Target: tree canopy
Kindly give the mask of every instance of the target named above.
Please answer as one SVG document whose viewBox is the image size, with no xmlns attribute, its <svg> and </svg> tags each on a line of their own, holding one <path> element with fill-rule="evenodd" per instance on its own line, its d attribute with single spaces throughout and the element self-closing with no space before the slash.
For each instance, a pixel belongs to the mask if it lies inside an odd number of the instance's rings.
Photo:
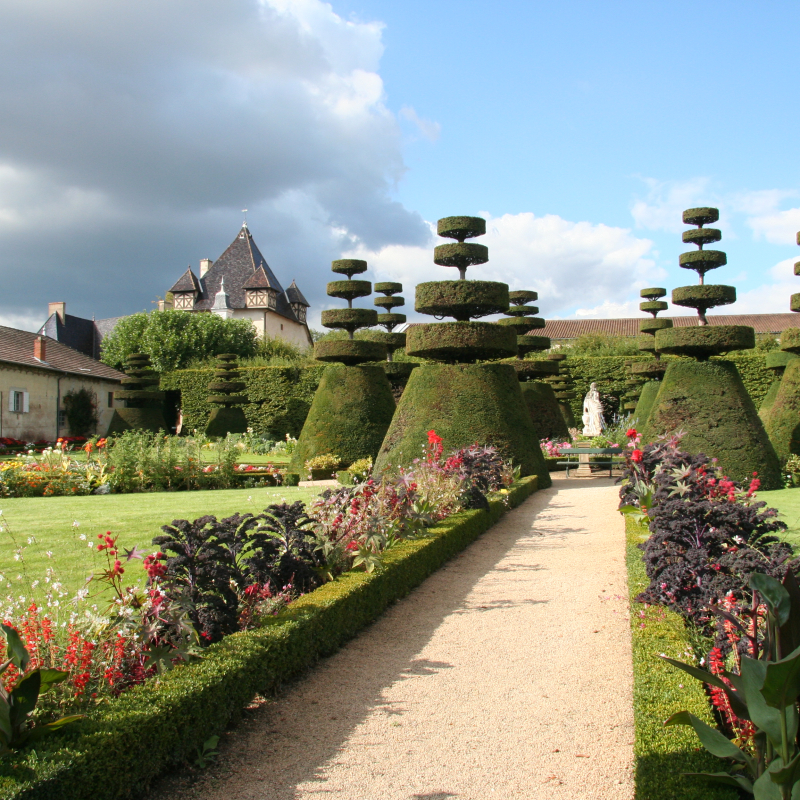
<svg viewBox="0 0 800 800">
<path fill-rule="evenodd" d="M 251 322 L 245 319 L 225 319 L 215 314 L 167 310 L 137 313 L 122 319 L 110 334 L 103 339 L 101 360 L 111 367 L 122 369 L 125 359 L 132 353 L 145 353 L 149 355 L 155 369 L 161 371 L 186 367 L 192 362 L 204 360 L 222 353 L 231 353 L 243 358 L 254 356 L 258 351 L 258 340 L 256 331 Z"/>
</svg>

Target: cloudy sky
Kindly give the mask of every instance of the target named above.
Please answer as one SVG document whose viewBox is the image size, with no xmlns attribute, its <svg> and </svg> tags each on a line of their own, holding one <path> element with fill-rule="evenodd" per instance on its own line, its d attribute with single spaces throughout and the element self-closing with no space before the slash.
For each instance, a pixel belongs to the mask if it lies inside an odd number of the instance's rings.
<svg viewBox="0 0 800 800">
<path fill-rule="evenodd" d="M 739 298 L 730 313 L 785 311 L 800 283 L 792 274 L 800 216 L 796 39 L 800 9 L 796 2 L 708 1 L 699 13 L 677 3 L 503 0 L 493 3 L 448 0 L 157 0 L 0 0 L 0 324 L 35 329 L 44 321 L 48 301 L 63 300 L 71 313 L 102 318 L 148 309 L 188 266 L 219 255 L 239 231 L 243 208 L 260 249 L 285 285 L 295 278 L 312 304 L 312 325 L 329 300 L 324 293 L 331 259 L 347 255 L 368 258 L 373 279 L 401 279 L 411 302 L 415 281 L 455 277 L 432 263 L 432 225 L 441 215 L 478 214 L 487 217 L 490 262 L 469 274 L 540 291 L 540 308 L 546 317 L 637 315 L 639 287 L 691 283 L 695 275 L 677 268 L 683 207 L 717 204 L 729 263 L 712 280 L 738 286 Z"/>
</svg>

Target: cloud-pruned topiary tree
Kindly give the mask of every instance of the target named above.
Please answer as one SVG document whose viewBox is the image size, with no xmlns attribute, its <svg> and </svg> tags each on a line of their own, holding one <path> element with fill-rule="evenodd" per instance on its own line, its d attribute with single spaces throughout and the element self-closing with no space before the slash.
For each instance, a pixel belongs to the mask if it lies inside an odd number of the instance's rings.
<svg viewBox="0 0 800 800">
<path fill-rule="evenodd" d="M 657 329 L 655 336 L 656 352 L 683 356 L 668 364 L 644 431 L 645 441 L 653 441 L 659 435 L 683 431 L 682 449 L 716 458 L 723 473 L 736 480 L 745 482 L 757 471 L 764 489 L 780 488 L 781 483 L 780 466 L 777 457 L 734 363 L 722 360 L 709 361 L 709 356 L 755 347 L 755 335 L 752 326 L 709 326 L 706 316 L 707 309 L 736 301 L 735 287 L 704 284 L 705 273 L 726 263 L 725 252 L 703 249 L 703 245 L 721 240 L 720 230 L 702 226 L 718 221 L 719 213 L 716 208 L 694 208 L 684 212 L 683 221 L 698 228 L 684 232 L 682 241 L 698 245 L 699 250 L 680 255 L 680 266 L 697 271 L 700 281 L 698 285 L 675 288 L 672 294 L 672 303 L 697 309 L 698 325 L 694 327 L 671 327 Z"/>
<path fill-rule="evenodd" d="M 330 364 L 323 373 L 290 463 L 290 472 L 303 473 L 305 461 L 320 455 L 338 455 L 345 466 L 368 456 L 375 458 L 395 410 L 395 403 L 390 385 L 383 367 L 367 363 L 386 360 L 388 348 L 384 342 L 353 338 L 355 331 L 378 324 L 375 309 L 353 308 L 352 300 L 372 294 L 372 283 L 365 280 L 353 280 L 353 276 L 367 271 L 367 261 L 352 259 L 332 261 L 332 272 L 346 275 L 347 279 L 328 283 L 327 292 L 329 296 L 347 300 L 348 308 L 330 309 L 322 311 L 322 323 L 326 328 L 345 330 L 349 339 L 320 341 L 315 344 L 314 355 L 316 359 Z"/>
<path fill-rule="evenodd" d="M 549 384 L 554 391 L 564 421 L 568 430 L 576 427 L 574 412 L 570 401 L 577 397 L 574 387 L 574 383 L 567 354 L 556 352 L 547 354 L 547 360 L 557 363 L 557 372 L 544 378 L 545 382 Z"/>
<path fill-rule="evenodd" d="M 654 354 L 654 360 L 632 362 L 631 367 L 632 375 L 640 380 L 637 401 L 631 413 L 640 430 L 646 427 L 651 409 L 660 388 L 660 382 L 666 370 L 666 363 L 662 361 L 660 352 L 656 350 L 655 339 L 657 331 L 672 328 L 674 323 L 670 319 L 658 318 L 658 314 L 668 308 L 668 302 L 661 300 L 666 294 L 666 288 L 651 287 L 640 290 L 640 295 L 645 301 L 639 304 L 642 311 L 651 314 L 651 319 L 641 320 L 639 327 L 640 333 L 638 341 L 639 350 Z"/>
<path fill-rule="evenodd" d="M 781 354 L 786 360 L 782 377 L 771 406 L 767 406 L 765 425 L 771 441 L 781 461 L 785 461 L 791 453 L 800 455 L 800 359 L 790 357 L 800 354 L 800 327 L 786 328 L 781 335 Z M 800 312 L 800 293 L 794 293 L 790 299 L 790 309 L 794 312 Z M 794 264 L 794 274 L 800 277 L 800 260 Z M 782 360 L 776 357 L 780 354 L 774 353 L 773 368 L 778 367 Z M 797 232 L 797 244 L 800 245 L 800 232 Z M 771 393 L 771 390 L 765 398 L 765 404 Z"/>
<path fill-rule="evenodd" d="M 374 298 L 374 305 L 382 310 L 377 315 L 377 325 L 383 327 L 386 331 L 369 331 L 366 338 L 386 344 L 387 358 L 382 364 L 389 380 L 396 400 L 401 396 L 412 370 L 418 365 L 413 361 L 394 361 L 394 353 L 405 348 L 407 334 L 393 330 L 398 326 L 406 323 L 406 314 L 396 312 L 395 309 L 405 305 L 405 299 L 398 295 L 403 289 L 402 284 L 397 282 L 382 282 L 374 284 L 374 291 L 382 296 Z"/>
<path fill-rule="evenodd" d="M 159 375 L 152 367 L 149 355 L 142 353 L 132 353 L 127 358 L 125 368 L 127 377 L 121 380 L 124 390 L 115 392 L 115 399 L 124 401 L 127 406 L 115 409 L 107 432 L 108 436 L 135 429 L 156 432 L 168 429 L 163 412 L 163 402 L 165 394 L 158 390 Z"/>
<path fill-rule="evenodd" d="M 512 328 L 517 336 L 517 357 L 510 362 L 517 372 L 523 396 L 538 434 L 542 438 L 563 441 L 569 434 L 553 388 L 544 379 L 558 374 L 558 364 L 550 360 L 536 360 L 525 358 L 528 354 L 548 350 L 551 345 L 550 338 L 533 333 L 545 327 L 545 319 L 535 316 L 539 311 L 538 306 L 526 305 L 539 299 L 537 293 L 528 289 L 509 292 L 511 307 L 504 313 L 508 318 L 499 320 L 497 324 Z"/>
<path fill-rule="evenodd" d="M 246 433 L 248 425 L 244 412 L 241 406 L 249 402 L 247 394 L 240 394 L 246 390 L 246 384 L 240 378 L 236 354 L 221 354 L 216 357 L 216 366 L 213 380 L 208 384 L 209 395 L 206 401 L 215 406 L 211 411 L 205 433 L 209 437 L 224 437 L 229 433 Z"/>
<path fill-rule="evenodd" d="M 477 443 L 493 445 L 520 467 L 522 475 L 538 474 L 541 488 L 551 483 L 538 443 L 538 435 L 528 412 L 515 371 L 509 364 L 481 363 L 517 355 L 517 334 L 514 327 L 476 320 L 481 317 L 508 311 L 509 293 L 507 283 L 466 280 L 467 268 L 488 262 L 488 249 L 483 245 L 463 241 L 485 233 L 485 220 L 474 217 L 449 217 L 438 221 L 438 234 L 457 242 L 437 246 L 434 251 L 434 263 L 459 270 L 459 280 L 423 282 L 416 287 L 415 310 L 438 319 L 449 317 L 455 321 L 410 325 L 406 335 L 406 353 L 439 363 L 422 364 L 412 372 L 376 461 L 376 469 L 395 469 L 410 463 L 422 454 L 429 430 L 434 429 L 449 449 Z"/>
</svg>

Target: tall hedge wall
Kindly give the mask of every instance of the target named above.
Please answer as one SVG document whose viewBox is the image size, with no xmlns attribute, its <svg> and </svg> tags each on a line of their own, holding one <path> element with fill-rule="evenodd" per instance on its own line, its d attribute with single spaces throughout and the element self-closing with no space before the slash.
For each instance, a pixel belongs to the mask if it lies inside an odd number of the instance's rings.
<svg viewBox="0 0 800 800">
<path fill-rule="evenodd" d="M 248 424 L 256 433 L 282 439 L 286 433 L 299 436 L 325 365 L 306 367 L 259 367 L 241 368 L 241 380 L 247 385 L 244 392 L 251 401 L 243 407 Z M 207 401 L 209 383 L 213 376 L 213 368 L 180 370 L 161 374 L 161 390 L 180 390 L 185 431 L 204 430 L 212 408 Z"/>
<path fill-rule="evenodd" d="M 630 373 L 624 362 L 650 360 L 650 356 L 618 356 L 594 357 L 568 356 L 566 363 L 571 369 L 576 397 L 570 402 L 577 421 L 581 419 L 583 398 L 588 391 L 591 382 L 597 382 L 600 393 L 620 396 L 630 388 L 624 382 L 630 378 Z M 765 353 L 732 353 L 723 359 L 735 363 L 742 377 L 745 387 L 758 408 L 770 385 L 774 378 L 772 372 L 765 367 Z M 668 355 L 665 360 L 671 360 Z"/>
<path fill-rule="evenodd" d="M 304 367 L 254 367 L 242 368 L 242 379 L 246 384 L 245 391 L 251 402 L 243 407 L 249 425 L 257 433 L 283 439 L 286 433 L 299 436 L 325 365 Z M 631 377 L 624 362 L 634 360 L 649 360 L 649 355 L 596 357 L 568 356 L 577 395 L 571 402 L 576 419 L 580 420 L 583 399 L 592 381 L 597 382 L 601 393 L 620 396 L 629 389 L 624 382 Z M 185 430 L 204 430 L 212 407 L 207 403 L 208 385 L 213 376 L 213 368 L 179 370 L 162 374 L 161 390 L 180 390 Z M 736 363 L 747 390 L 758 408 L 773 379 L 772 372 L 765 368 L 765 354 L 735 353 L 725 359 Z"/>
</svg>

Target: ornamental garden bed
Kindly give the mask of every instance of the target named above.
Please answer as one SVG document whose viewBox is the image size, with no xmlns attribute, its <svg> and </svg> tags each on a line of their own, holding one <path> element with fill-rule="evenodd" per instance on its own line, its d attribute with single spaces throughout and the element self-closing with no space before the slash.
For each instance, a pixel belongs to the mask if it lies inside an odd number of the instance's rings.
<svg viewBox="0 0 800 800">
<path fill-rule="evenodd" d="M 401 542 L 386 552 L 382 565 L 371 572 L 351 571 L 292 602 L 284 611 L 261 627 L 228 636 L 204 650 L 204 657 L 198 662 L 176 667 L 158 679 L 127 691 L 105 707 L 98 708 L 59 739 L 52 739 L 34 754 L 29 751 L 14 764 L 7 762 L 0 772 L 0 798 L 18 798 L 93 798 L 97 800 L 126 797 L 145 790 L 149 782 L 165 769 L 188 760 L 211 735 L 219 734 L 255 695 L 275 692 L 282 684 L 299 676 L 319 659 L 329 655 L 397 600 L 495 524 L 508 510 L 524 501 L 537 488 L 537 478 L 529 477 L 515 483 L 503 494 L 490 497 L 487 508 L 459 512 L 429 528 L 421 537 Z"/>
</svg>

